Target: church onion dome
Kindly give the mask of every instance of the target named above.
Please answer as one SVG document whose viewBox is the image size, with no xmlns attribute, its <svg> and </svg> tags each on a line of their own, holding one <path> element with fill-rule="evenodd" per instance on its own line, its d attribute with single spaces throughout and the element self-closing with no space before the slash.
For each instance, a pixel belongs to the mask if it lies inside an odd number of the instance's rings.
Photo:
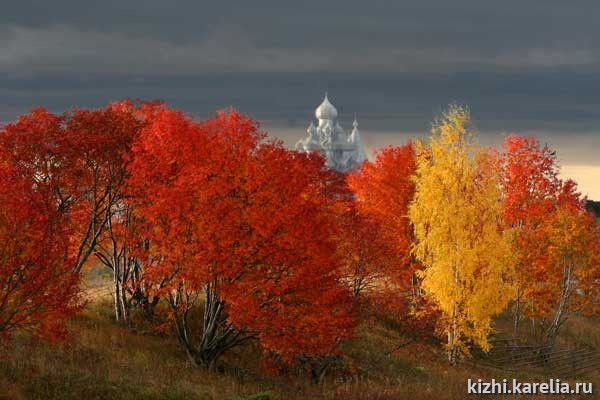
<svg viewBox="0 0 600 400">
<path fill-rule="evenodd" d="M 360 142 L 360 136 L 358 128 L 358 123 L 356 117 L 356 115 L 353 122 L 353 129 L 349 138 L 349 142 L 353 144 L 356 144 Z"/>
<path fill-rule="evenodd" d="M 328 99 L 327 94 L 325 94 L 325 97 L 322 103 L 316 108 L 315 113 L 316 118 L 320 120 L 335 120 L 338 115 L 337 109 L 332 105 Z"/>
</svg>

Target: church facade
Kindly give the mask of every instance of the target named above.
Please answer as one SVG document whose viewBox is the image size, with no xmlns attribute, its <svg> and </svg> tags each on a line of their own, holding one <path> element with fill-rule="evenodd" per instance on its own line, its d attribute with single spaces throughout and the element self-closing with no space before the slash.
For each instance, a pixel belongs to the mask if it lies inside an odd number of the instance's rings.
<svg viewBox="0 0 600 400">
<path fill-rule="evenodd" d="M 342 172 L 347 172 L 360 166 L 366 159 L 366 153 L 363 145 L 361 141 L 356 118 L 354 119 L 352 132 L 348 136 L 337 120 L 338 115 L 338 111 L 329 100 L 326 93 L 324 100 L 315 110 L 315 115 L 318 122 L 316 126 L 311 122 L 307 130 L 309 136 L 297 142 L 296 147 L 297 150 L 306 152 L 319 151 L 326 160 L 328 166 Z"/>
</svg>

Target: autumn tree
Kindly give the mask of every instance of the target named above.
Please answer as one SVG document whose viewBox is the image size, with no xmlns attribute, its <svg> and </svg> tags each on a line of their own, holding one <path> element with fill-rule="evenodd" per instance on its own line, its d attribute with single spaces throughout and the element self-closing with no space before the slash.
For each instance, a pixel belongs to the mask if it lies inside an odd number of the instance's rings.
<svg viewBox="0 0 600 400">
<path fill-rule="evenodd" d="M 104 187 L 108 195 L 102 202 L 95 194 L 86 204 L 102 211 L 104 218 L 92 247 L 94 256 L 104 265 L 112 271 L 115 318 L 129 328 L 133 327 L 130 316 L 132 306 L 139 306 L 150 317 L 160 298 L 152 291 L 152 285 L 146 284 L 144 270 L 148 247 L 148 238 L 144 236 L 143 219 L 136 214 L 134 201 L 126 184 L 129 176 L 129 166 L 133 159 L 131 147 L 140 134 L 143 128 L 151 122 L 156 110 L 162 104 L 158 101 L 135 103 L 129 100 L 109 105 L 108 109 L 94 111 L 87 117 L 96 119 L 96 126 L 89 129 L 96 129 L 100 132 L 104 129 L 112 135 L 113 144 L 106 142 L 111 147 L 99 151 L 94 157 L 99 164 L 99 170 L 106 173 L 105 178 L 98 183 Z M 96 208 L 104 202 L 107 208 Z M 96 185 L 97 180 L 89 180 Z M 84 225 L 88 220 L 84 217 Z"/>
<path fill-rule="evenodd" d="M 66 117 L 64 133 L 67 140 L 66 152 L 72 164 L 65 166 L 69 174 L 69 183 L 74 190 L 68 194 L 74 200 L 71 211 L 78 246 L 75 252 L 77 258 L 72 270 L 79 272 L 87 260 L 94 254 L 112 218 L 119 213 L 124 201 L 123 194 L 130 149 L 143 124 L 137 104 L 128 101 L 109 104 L 106 108 L 94 110 L 73 109 Z"/>
<path fill-rule="evenodd" d="M 131 311 L 133 307 L 137 307 L 147 319 L 154 316 L 154 310 L 160 299 L 152 283 L 146 281 L 145 266 L 152 261 L 148 259 L 149 249 L 148 239 L 145 235 L 145 226 L 143 220 L 136 214 L 134 205 L 131 198 L 125 196 L 122 200 L 113 206 L 113 212 L 93 253 L 101 263 L 112 271 L 113 279 L 112 295 L 113 293 L 115 319 L 128 328 L 132 329 Z"/>
<path fill-rule="evenodd" d="M 120 188 L 124 179 L 123 158 L 140 122 L 131 111 L 132 102 L 114 103 L 104 109 L 94 110 L 75 109 L 61 115 L 55 115 L 42 108 L 32 110 L 29 114 L 20 117 L 16 122 L 6 125 L 0 137 L 0 146 L 6 150 L 7 162 L 53 194 L 55 209 L 69 217 L 73 230 L 72 271 L 78 273 L 91 256 L 111 214 L 111 207 L 119 201 Z"/>
<path fill-rule="evenodd" d="M 549 262 L 546 236 L 548 216 L 552 214 L 556 204 L 560 183 L 558 177 L 558 167 L 555 153 L 546 146 L 542 146 L 534 137 L 527 138 L 516 135 L 508 135 L 503 144 L 504 151 L 501 156 L 503 192 L 503 222 L 506 230 L 512 230 L 513 236 L 511 244 L 511 250 L 515 256 L 515 268 L 514 281 L 515 291 L 513 315 L 513 338 L 518 338 L 519 323 L 524 313 L 530 317 L 536 317 L 535 301 L 542 296 L 540 284 L 545 278 Z"/>
<path fill-rule="evenodd" d="M 153 107 L 153 103 L 136 103 L 129 100 L 110 104 L 104 108 L 92 110 L 76 108 L 57 116 L 42 108 L 34 109 L 14 122 L 6 125 L 0 135 L 0 147 L 4 152 L 6 162 L 22 175 L 34 181 L 36 185 L 52 196 L 51 204 L 69 230 L 69 259 L 72 274 L 78 274 L 91 257 L 96 256 L 113 271 L 114 281 L 115 312 L 118 319 L 127 317 L 124 281 L 135 275 L 124 272 L 140 264 L 128 256 L 122 243 L 116 241 L 115 227 L 127 219 L 128 207 L 124 187 L 131 144 L 145 122 L 145 117 Z"/>
<path fill-rule="evenodd" d="M 341 233 L 338 248 L 338 254 L 344 266 L 343 271 L 353 294 L 357 299 L 368 298 L 375 295 L 390 284 L 390 273 L 395 273 L 403 266 L 398 260 L 402 257 L 399 257 L 396 249 L 390 240 L 382 235 L 383 228 L 377 220 L 358 213 L 351 203 L 347 212 L 340 216 L 339 224 Z"/>
<path fill-rule="evenodd" d="M 396 250 L 398 261 L 404 268 L 400 267 L 396 272 L 404 276 L 400 279 L 405 279 L 407 274 L 410 278 L 410 266 L 412 262 L 410 249 L 413 239 L 413 233 L 408 216 L 408 208 L 414 194 L 415 186 L 412 177 L 416 169 L 415 154 L 413 144 L 410 142 L 402 146 L 384 148 L 375 153 L 375 162 L 365 161 L 360 169 L 348 176 L 348 185 L 356 197 L 356 207 L 359 214 L 376 220 L 384 230 L 383 235 L 391 241 Z"/>
<path fill-rule="evenodd" d="M 17 330 L 25 330 L 43 338 L 55 339 L 64 335 L 64 321 L 80 307 L 77 275 L 70 273 L 70 260 L 68 256 L 68 230 L 64 225 L 60 214 L 53 203 L 53 197 L 45 187 L 36 185 L 30 177 L 22 176 L 20 172 L 5 162 L 6 153 L 0 150 L 0 343 L 10 338 L 10 334 Z"/>
<path fill-rule="evenodd" d="M 577 185 L 571 180 L 559 180 L 560 187 L 555 198 L 555 207 L 546 217 L 544 242 L 548 261 L 543 278 L 537 281 L 538 295 L 535 300 L 535 315 L 539 321 L 539 339 L 544 343 L 546 351 L 551 351 L 555 343 L 560 329 L 570 316 L 576 313 L 598 312 L 598 284 L 600 276 L 600 260 L 598 256 L 600 233 L 598 226 L 592 214 L 585 210 L 585 200 L 577 191 Z"/>
<path fill-rule="evenodd" d="M 550 266 L 547 272 L 548 278 L 541 284 L 546 284 L 552 294 L 551 310 L 545 320 L 545 344 L 550 350 L 554 345 L 560 329 L 571 313 L 581 311 L 592 302 L 597 301 L 598 293 L 598 281 L 600 266 L 597 254 L 600 230 L 593 216 L 583 209 L 583 203 L 576 206 L 562 203 L 557 210 L 549 217 L 549 252 Z"/>
<path fill-rule="evenodd" d="M 421 276 L 424 291 L 438 306 L 442 314 L 442 321 L 447 337 L 447 351 L 449 363 L 455 364 L 458 356 L 468 354 L 468 346 L 471 341 L 485 350 L 489 349 L 488 336 L 491 330 L 492 317 L 504 309 L 512 295 L 512 288 L 508 279 L 511 275 L 508 243 L 500 228 L 501 206 L 501 195 L 499 169 L 495 158 L 487 151 L 478 146 L 468 110 L 459 106 L 451 106 L 434 125 L 428 144 L 417 143 L 417 165 L 415 181 L 415 197 L 409 208 L 409 216 L 414 228 L 416 240 L 413 253 L 424 266 Z"/>
<path fill-rule="evenodd" d="M 515 257 L 515 273 L 513 278 L 515 286 L 513 337 L 518 337 L 518 325 L 522 314 L 539 321 L 542 330 L 540 339 L 550 346 L 554 344 L 560 327 L 571 310 L 575 309 L 592 294 L 589 287 L 584 290 L 583 286 L 591 284 L 587 277 L 594 275 L 594 264 L 591 257 L 595 237 L 593 221 L 589 221 L 584 209 L 584 201 L 577 192 L 575 182 L 558 179 L 559 167 L 555 152 L 539 143 L 533 136 L 528 138 L 510 134 L 505 140 L 501 157 L 503 181 L 503 222 L 512 235 L 511 250 Z M 576 285 L 584 285 L 579 287 L 580 295 L 571 296 Z M 582 277 L 576 277 L 580 272 Z"/>
<path fill-rule="evenodd" d="M 349 174 L 347 178 L 349 187 L 355 196 L 350 221 L 346 226 L 344 240 L 341 247 L 344 252 L 342 258 L 346 261 L 349 278 L 356 294 L 363 292 L 374 309 L 392 315 L 399 320 L 415 312 L 420 285 L 414 272 L 419 265 L 409 251 L 414 238 L 408 215 L 408 206 L 414 194 L 414 184 L 412 177 L 415 172 L 416 164 L 413 144 L 409 142 L 401 146 L 383 148 L 376 152 L 374 161 L 365 161 L 359 169 Z M 415 320 L 410 322 L 413 329 Z"/>
<path fill-rule="evenodd" d="M 161 292 L 168 299 L 172 322 L 181 345 L 192 364 L 211 368 L 228 349 L 254 339 L 268 352 L 282 359 L 292 360 L 302 355 L 326 354 L 338 341 L 350 335 L 354 324 L 349 290 L 341 281 L 340 266 L 335 256 L 335 194 L 338 190 L 339 179 L 326 169 L 322 157 L 287 151 L 280 143 L 265 141 L 255 122 L 234 111 L 222 112 L 202 123 L 198 123 L 181 113 L 164 108 L 144 131 L 134 149 L 131 183 L 140 214 L 149 224 L 151 257 L 154 263 L 148 271 L 154 282 L 166 283 Z M 204 306 L 201 323 L 193 319 L 195 306 L 203 301 Z"/>
</svg>

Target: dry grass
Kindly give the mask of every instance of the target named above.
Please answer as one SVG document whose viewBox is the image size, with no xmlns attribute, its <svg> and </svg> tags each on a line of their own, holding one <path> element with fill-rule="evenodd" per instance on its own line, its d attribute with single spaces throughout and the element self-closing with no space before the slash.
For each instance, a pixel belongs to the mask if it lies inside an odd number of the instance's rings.
<svg viewBox="0 0 600 400">
<path fill-rule="evenodd" d="M 344 345 L 344 351 L 347 355 L 345 373 L 330 376 L 323 385 L 312 385 L 304 372 L 292 370 L 278 376 L 267 375 L 264 371 L 259 350 L 249 345 L 229 355 L 225 361 L 227 365 L 239 366 L 215 373 L 191 368 L 172 337 L 152 334 L 142 335 L 128 332 L 112 322 L 110 298 L 91 302 L 84 312 L 70 323 L 71 340 L 66 344 L 34 343 L 24 335 L 16 337 L 6 354 L 0 360 L 0 399 L 231 399 L 260 398 L 259 393 L 267 394 L 270 399 L 342 399 L 346 400 L 423 399 L 453 399 L 478 398 L 466 394 L 466 379 L 514 378 L 508 373 L 481 369 L 466 365 L 450 369 L 444 362 L 443 355 L 439 347 L 409 345 L 390 355 L 384 354 L 406 340 L 384 324 L 361 327 L 353 341 Z M 600 350 L 600 322 L 582 318 L 572 322 L 564 332 L 564 341 L 586 343 Z M 517 377 L 524 381 L 535 381 L 549 378 L 529 372 Z M 592 380 L 600 389 L 600 380 L 597 375 L 582 380 Z M 504 397 L 482 396 L 487 399 Z"/>
<path fill-rule="evenodd" d="M 214 399 L 230 398 L 241 389 L 234 379 L 226 376 L 214 376 L 204 371 L 191 370 L 182 358 L 175 343 L 168 338 L 134 335 L 109 322 L 106 313 L 111 309 L 107 305 L 87 311 L 71 323 L 72 340 L 63 345 L 34 344 L 26 337 L 17 337 L 11 347 L 11 351 L 4 360 L 0 361 L 0 379 L 11 383 L 0 390 L 0 397 L 20 399 L 185 399 L 191 398 Z M 214 385 L 216 379 L 220 384 Z"/>
</svg>

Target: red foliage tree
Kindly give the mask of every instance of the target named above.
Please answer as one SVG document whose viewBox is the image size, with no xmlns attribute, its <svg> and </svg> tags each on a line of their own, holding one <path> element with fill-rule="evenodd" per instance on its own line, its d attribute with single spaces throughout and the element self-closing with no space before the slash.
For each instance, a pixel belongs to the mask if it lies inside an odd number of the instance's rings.
<svg viewBox="0 0 600 400">
<path fill-rule="evenodd" d="M 20 117 L 16 122 L 6 125 L 0 135 L 0 147 L 4 153 L 4 160 L 23 176 L 34 181 L 36 186 L 46 191 L 52 198 L 51 205 L 56 213 L 60 214 L 63 225 L 69 229 L 69 259 L 71 272 L 78 274 L 90 258 L 94 255 L 113 271 L 115 288 L 114 292 L 116 317 L 128 321 L 128 307 L 131 302 L 125 289 L 139 275 L 139 261 L 131 257 L 122 234 L 124 225 L 131 221 L 131 210 L 125 195 L 125 181 L 132 143 L 152 113 L 156 103 L 137 103 L 127 100 L 111 104 L 101 109 L 90 110 L 75 108 L 66 113 L 55 115 L 42 108 L 32 110 L 29 114 Z M 140 285 L 136 285 L 130 292 L 139 294 Z"/>
<path fill-rule="evenodd" d="M 583 204 L 570 201 L 561 203 L 555 211 L 548 217 L 548 250 L 550 263 L 544 283 L 547 287 L 548 301 L 540 312 L 545 344 L 550 348 L 555 344 L 560 328 L 573 312 L 597 311 L 597 305 L 600 292 L 598 286 L 600 274 L 600 265 L 597 252 L 600 236 L 600 230 L 592 214 L 583 209 Z"/>
<path fill-rule="evenodd" d="M 266 142 L 253 121 L 234 111 L 220 113 L 203 123 L 196 123 L 181 113 L 164 108 L 159 111 L 134 148 L 131 183 L 138 203 L 138 210 L 150 227 L 152 268 L 147 269 L 154 282 L 164 286 L 162 292 L 169 300 L 171 315 L 180 343 L 194 365 L 211 367 L 228 349 L 255 338 L 264 349 L 288 360 L 304 354 L 327 353 L 337 341 L 350 335 L 354 324 L 348 288 L 342 284 L 335 252 L 334 234 L 335 194 L 341 190 L 335 184 L 341 181 L 325 169 L 322 159 L 288 151 L 280 143 Z M 201 330 L 191 317 L 193 307 L 203 295 L 205 301 Z"/>
<path fill-rule="evenodd" d="M 547 233 L 547 221 L 557 204 L 557 197 L 560 185 L 556 155 L 547 146 L 543 146 L 533 137 L 526 138 L 518 135 L 508 135 L 503 144 L 504 152 L 501 157 L 501 163 L 503 170 L 504 194 L 503 203 L 503 222 L 507 228 L 514 230 L 513 250 L 515 257 L 515 287 L 513 337 L 518 337 L 519 322 L 523 313 L 531 317 L 539 316 L 540 307 L 534 306 L 534 302 L 544 296 L 542 291 L 547 291 L 547 286 L 537 284 L 546 279 L 546 274 L 549 266 Z"/>
<path fill-rule="evenodd" d="M 414 272 L 417 266 L 411 255 L 411 245 L 413 241 L 413 232 L 407 215 L 409 206 L 414 194 L 414 183 L 412 179 L 416 168 L 414 148 L 410 142 L 402 146 L 384 148 L 377 153 L 374 162 L 365 162 L 360 169 L 348 176 L 348 185 L 355 195 L 356 210 L 359 220 L 354 230 L 364 230 L 363 234 L 350 234 L 349 243 L 354 241 L 355 247 L 366 254 L 370 254 L 369 268 L 365 270 L 380 283 L 380 290 L 386 285 L 391 286 L 398 295 L 390 297 L 388 293 L 383 295 L 389 303 L 392 298 L 400 299 L 405 305 L 407 300 L 415 300 L 418 290 L 418 285 Z M 353 240 L 351 236 L 363 236 L 358 240 Z M 360 252 L 354 251 L 354 258 Z"/>
<path fill-rule="evenodd" d="M 515 260 L 514 338 L 518 337 L 519 322 L 522 314 L 534 319 L 539 319 L 543 340 L 552 345 L 567 313 L 597 295 L 590 287 L 594 286 L 592 277 L 597 277 L 598 267 L 592 256 L 592 250 L 597 244 L 597 234 L 594 220 L 584 209 L 584 201 L 577 191 L 576 184 L 570 180 L 564 181 L 558 178 L 559 167 L 555 153 L 533 137 L 526 138 L 518 135 L 510 135 L 504 140 L 504 152 L 501 157 L 504 184 L 503 219 L 506 228 L 514 232 L 512 244 Z"/>
<path fill-rule="evenodd" d="M 77 276 L 71 273 L 67 250 L 68 244 L 68 233 L 63 226 L 61 216 L 57 211 L 53 203 L 53 198 L 44 186 L 40 187 L 30 179 L 22 175 L 3 160 L 4 153 L 0 155 L 0 342 L 6 341 L 14 330 L 27 330 L 38 336 L 55 340 L 64 334 L 63 322 L 78 309 L 79 305 Z"/>
<path fill-rule="evenodd" d="M 54 196 L 53 206 L 68 220 L 71 230 L 72 271 L 78 273 L 93 253 L 114 211 L 114 207 L 122 198 L 122 187 L 125 177 L 125 162 L 130 145 L 142 124 L 137 107 L 133 102 L 126 101 L 112 104 L 103 109 L 93 110 L 75 109 L 61 115 L 55 115 L 42 108 L 36 109 L 5 126 L 0 137 L 0 146 L 5 152 L 5 160 L 23 175 L 29 177 Z"/>
<path fill-rule="evenodd" d="M 385 147 L 376 154 L 374 162 L 365 162 L 360 169 L 348 175 L 347 180 L 350 189 L 355 195 L 353 210 L 347 218 L 341 248 L 344 253 L 342 257 L 346 262 L 346 271 L 356 294 L 359 288 L 363 298 L 376 317 L 389 321 L 406 336 L 408 341 L 402 344 L 433 340 L 438 313 L 434 306 L 422 295 L 416 271 L 421 267 L 411 255 L 411 249 L 414 239 L 413 231 L 408 216 L 408 207 L 413 198 L 415 189 L 413 178 L 416 168 L 415 150 L 410 142 L 402 146 Z"/>
<path fill-rule="evenodd" d="M 397 251 L 389 237 L 382 235 L 383 228 L 381 223 L 376 219 L 358 212 L 354 204 L 350 204 L 347 212 L 340 217 L 341 234 L 338 249 L 340 257 L 344 265 L 344 271 L 353 294 L 358 299 L 376 297 L 378 292 L 384 291 L 391 283 L 389 273 L 402 268 L 402 256 L 399 257 Z"/>
</svg>

